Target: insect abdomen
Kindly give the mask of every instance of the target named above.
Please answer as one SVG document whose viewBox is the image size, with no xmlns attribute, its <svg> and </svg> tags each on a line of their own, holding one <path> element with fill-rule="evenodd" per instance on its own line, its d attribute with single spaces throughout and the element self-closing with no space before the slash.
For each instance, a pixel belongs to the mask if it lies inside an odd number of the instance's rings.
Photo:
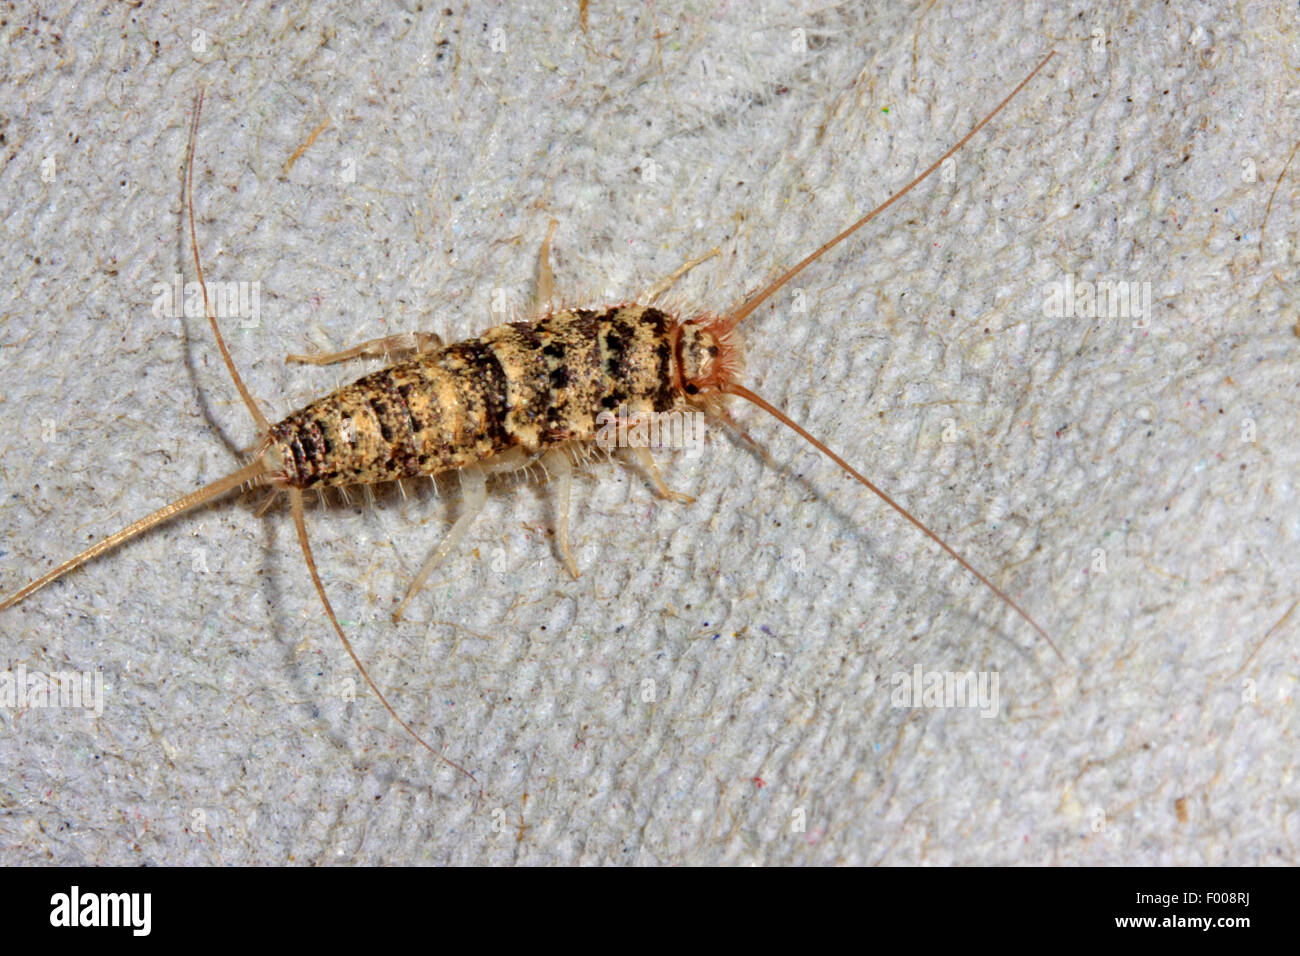
<svg viewBox="0 0 1300 956">
<path fill-rule="evenodd" d="M 665 412 L 675 405 L 672 335 L 677 323 L 663 311 L 643 306 L 627 305 L 602 310 L 562 310 L 530 323 L 512 323 L 491 328 L 478 337 L 440 348 L 366 376 L 301 409 L 272 426 L 270 434 L 284 461 L 283 483 L 299 488 L 370 483 L 429 475 L 469 466 L 516 447 L 531 455 L 563 442 L 593 440 L 601 412 Z"/>
</svg>

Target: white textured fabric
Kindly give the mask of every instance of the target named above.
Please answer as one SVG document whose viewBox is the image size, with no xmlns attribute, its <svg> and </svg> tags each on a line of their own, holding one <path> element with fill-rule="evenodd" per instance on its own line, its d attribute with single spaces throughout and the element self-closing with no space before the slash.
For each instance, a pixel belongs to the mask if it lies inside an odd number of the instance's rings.
<svg viewBox="0 0 1300 956">
<path fill-rule="evenodd" d="M 1056 61 L 944 171 L 806 273 L 746 325 L 747 381 L 876 479 L 1046 624 L 1069 664 L 913 528 L 762 413 L 735 412 L 772 461 L 714 431 L 702 455 L 664 460 L 668 481 L 697 501 L 665 504 L 637 474 L 606 464 L 577 479 L 572 517 L 579 581 L 556 559 L 552 497 L 544 484 L 505 486 L 399 628 L 387 616 L 457 508 L 428 492 L 310 509 L 316 556 L 347 631 L 400 712 L 477 776 L 475 785 L 430 759 L 365 692 L 320 611 L 283 505 L 257 521 L 255 495 L 176 520 L 0 615 L 8 671 L 103 670 L 104 713 L 0 707 L 4 863 L 193 863 L 1296 863 L 1296 614 L 1272 632 L 1298 590 L 1295 255 L 1298 165 L 1276 183 L 1291 150 L 1293 15 L 1219 5 L 920 4 L 893 11 L 592 3 L 585 31 L 575 5 L 418 6 L 368 17 L 314 3 L 304 23 L 282 7 L 54 7 L 0 29 L 1 204 L 0 363 L 6 431 L 0 468 L 0 587 L 7 593 L 92 540 L 232 469 L 255 434 L 202 320 L 154 314 L 158 286 L 192 274 L 180 197 L 186 128 L 195 87 L 207 86 L 197 165 L 198 232 L 210 279 L 258 284 L 258 321 L 225 323 L 235 361 L 273 418 L 374 366 L 286 367 L 284 354 L 419 328 L 462 339 L 526 308 L 548 219 L 556 217 L 556 286 L 570 304 L 635 298 L 686 259 L 719 244 L 725 254 L 687 274 L 669 297 L 680 310 L 725 309 L 933 161 L 1054 47 Z M 1151 315 L 1090 318 L 1053 308 L 1052 291 L 1096 281 L 1150 284 Z M 997 678 L 997 708 L 899 706 L 918 667 L 922 678 L 974 670 Z"/>
</svg>

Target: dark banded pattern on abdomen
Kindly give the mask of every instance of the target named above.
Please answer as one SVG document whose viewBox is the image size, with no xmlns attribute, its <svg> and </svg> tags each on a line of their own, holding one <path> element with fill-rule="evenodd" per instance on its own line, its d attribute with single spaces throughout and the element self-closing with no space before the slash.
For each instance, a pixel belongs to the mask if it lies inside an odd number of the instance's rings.
<svg viewBox="0 0 1300 956">
<path fill-rule="evenodd" d="M 562 442 L 594 440 L 598 415 L 625 407 L 629 414 L 667 411 L 675 405 L 672 336 L 677 321 L 658 309 L 632 305 L 600 310 L 564 310 L 531 323 L 513 323 L 488 329 L 483 335 L 427 353 L 369 375 L 309 405 L 271 427 L 271 436 L 284 457 L 284 483 L 301 488 L 369 483 L 436 474 L 478 463 L 514 447 L 534 455 Z"/>
</svg>

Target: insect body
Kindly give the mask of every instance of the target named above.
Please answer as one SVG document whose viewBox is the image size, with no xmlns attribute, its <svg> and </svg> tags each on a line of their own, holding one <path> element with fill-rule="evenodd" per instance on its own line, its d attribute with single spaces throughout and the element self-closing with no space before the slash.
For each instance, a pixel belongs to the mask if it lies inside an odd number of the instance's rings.
<svg viewBox="0 0 1300 956">
<path fill-rule="evenodd" d="M 271 428 L 270 439 L 285 464 L 276 481 L 299 488 L 385 481 L 426 476 L 479 464 L 513 449 L 533 458 L 564 442 L 593 440 L 598 416 L 624 407 L 634 414 L 664 413 L 678 405 L 682 386 L 681 349 L 687 337 L 687 353 L 693 355 L 697 339 L 660 310 L 641 306 L 623 306 L 600 310 L 568 310 L 552 313 L 534 322 L 518 322 L 495 327 L 476 338 L 432 350 L 367 376 L 292 414 Z"/>
<path fill-rule="evenodd" d="M 485 481 L 491 474 L 539 463 L 557 483 L 557 544 L 572 574 L 578 574 L 569 547 L 568 510 L 573 456 L 592 446 L 602 416 L 641 416 L 687 409 L 725 418 L 725 399 L 734 395 L 755 404 L 794 430 L 926 534 L 1032 626 L 1056 650 L 1045 630 L 1009 597 L 913 515 L 773 405 L 739 383 L 741 352 L 736 330 L 745 319 L 801 271 L 920 183 L 991 120 L 1053 57 L 1050 53 L 992 112 L 911 183 L 732 310 L 681 319 L 651 305 L 625 304 L 612 307 L 544 312 L 534 320 L 497 326 L 472 339 L 446 346 L 429 333 L 394 336 L 328 355 L 289 357 L 321 365 L 369 354 L 401 354 L 402 360 L 310 404 L 273 425 L 266 420 L 236 371 L 207 298 L 194 223 L 192 175 L 194 146 L 202 96 L 196 101 L 190 136 L 187 200 L 195 265 L 215 342 L 262 438 L 249 464 L 119 531 L 57 567 L 0 603 L 1 611 L 92 558 L 168 519 L 249 484 L 286 494 L 308 570 L 331 624 L 364 678 L 394 719 L 433 754 L 469 777 L 469 773 L 433 749 L 396 712 L 367 673 L 337 619 L 315 566 L 303 516 L 303 493 L 309 490 L 459 472 L 466 493 L 464 511 L 413 581 L 394 616 L 398 618 L 441 559 L 460 541 L 485 499 Z M 646 448 L 629 448 L 662 497 L 683 499 L 666 486 Z M 549 233 L 541 251 L 538 299 L 545 304 L 550 298 Z M 696 264 L 708 256 L 684 264 L 659 290 Z"/>
</svg>

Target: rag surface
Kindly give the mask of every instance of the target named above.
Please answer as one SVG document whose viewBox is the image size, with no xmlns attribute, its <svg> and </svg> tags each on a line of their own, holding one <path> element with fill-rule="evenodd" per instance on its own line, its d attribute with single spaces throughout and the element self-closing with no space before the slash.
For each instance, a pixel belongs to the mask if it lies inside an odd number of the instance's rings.
<svg viewBox="0 0 1300 956">
<path fill-rule="evenodd" d="M 67 1 L 1 27 L 0 178 L 6 235 L 0 291 L 0 405 L 7 427 L 0 469 L 0 589 L 7 594 L 103 535 L 234 469 L 258 436 L 184 283 L 194 280 L 181 178 L 195 90 L 205 87 L 194 177 L 198 241 L 236 366 L 272 421 L 378 365 L 287 366 L 283 356 L 419 329 L 460 340 L 533 309 L 539 247 L 553 218 L 556 294 L 573 306 L 634 301 L 689 258 L 722 249 L 676 282 L 663 301 L 680 315 L 726 310 L 900 187 L 957 141 L 1053 48 L 1057 57 L 937 174 L 795 280 L 745 322 L 742 378 L 877 482 L 1040 620 L 1065 658 L 907 521 L 758 409 L 733 402 L 737 424 L 762 450 L 712 424 L 701 447 L 658 454 L 668 483 L 694 502 L 662 501 L 638 470 L 596 461 L 576 479 L 571 510 L 577 581 L 557 558 L 555 485 L 536 473 L 495 482 L 484 513 L 396 626 L 390 612 L 463 504 L 455 479 L 308 502 L 314 553 L 344 629 L 397 710 L 475 781 L 436 761 L 385 713 L 337 642 L 310 583 L 284 499 L 258 519 L 262 495 L 235 496 L 154 530 L 0 614 L 8 688 L 71 673 L 102 691 L 101 709 L 0 699 L 3 863 L 888 863 L 1295 864 L 1297 582 L 1300 578 L 1295 267 L 1300 165 L 1288 168 L 1295 16 L 1266 4 L 900 4 L 880 13 L 810 4 L 654 4 L 489 4 L 383 7 L 165 4 L 94 11 Z"/>
</svg>

